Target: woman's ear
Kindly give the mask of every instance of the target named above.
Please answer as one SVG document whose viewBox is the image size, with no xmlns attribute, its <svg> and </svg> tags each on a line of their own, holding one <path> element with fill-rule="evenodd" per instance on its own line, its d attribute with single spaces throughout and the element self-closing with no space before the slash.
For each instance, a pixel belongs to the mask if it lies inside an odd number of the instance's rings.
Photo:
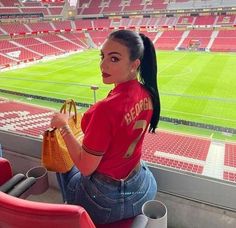
<svg viewBox="0 0 236 228">
<path fill-rule="evenodd" d="M 140 59 L 136 59 L 133 63 L 132 66 L 132 70 L 133 68 L 136 72 L 138 68 L 139 67 L 141 62 L 140 63 Z"/>
</svg>

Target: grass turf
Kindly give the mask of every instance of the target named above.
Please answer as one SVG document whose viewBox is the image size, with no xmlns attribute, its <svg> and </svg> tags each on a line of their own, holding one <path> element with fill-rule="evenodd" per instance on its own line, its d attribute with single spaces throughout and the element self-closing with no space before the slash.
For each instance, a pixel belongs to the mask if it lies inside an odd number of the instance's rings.
<svg viewBox="0 0 236 228">
<path fill-rule="evenodd" d="M 161 115 L 171 117 L 198 122 L 211 124 L 228 127 L 236 128 L 236 84 L 235 80 L 236 64 L 236 54 L 230 53 L 185 52 L 163 51 L 157 51 L 158 71 L 158 81 L 161 98 Z M 102 82 L 99 66 L 99 50 L 90 50 L 85 52 L 36 64 L 28 67 L 8 71 L 0 73 L 1 89 L 12 90 L 32 94 L 65 99 L 72 98 L 77 101 L 90 103 L 94 103 L 94 92 L 90 89 L 91 85 L 98 85 L 99 89 L 96 92 L 96 101 L 104 98 L 112 86 L 104 85 Z M 41 104 L 43 102 L 35 102 Z"/>
</svg>

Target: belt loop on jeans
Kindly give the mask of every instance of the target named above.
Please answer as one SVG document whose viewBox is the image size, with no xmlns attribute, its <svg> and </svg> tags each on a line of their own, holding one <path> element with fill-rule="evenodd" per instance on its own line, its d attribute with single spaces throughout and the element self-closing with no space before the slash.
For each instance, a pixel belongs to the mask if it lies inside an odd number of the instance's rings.
<svg viewBox="0 0 236 228">
<path fill-rule="evenodd" d="M 124 195 L 125 190 L 124 187 L 125 183 L 124 185 L 124 180 L 122 178 L 120 181 L 120 193 Z"/>
</svg>

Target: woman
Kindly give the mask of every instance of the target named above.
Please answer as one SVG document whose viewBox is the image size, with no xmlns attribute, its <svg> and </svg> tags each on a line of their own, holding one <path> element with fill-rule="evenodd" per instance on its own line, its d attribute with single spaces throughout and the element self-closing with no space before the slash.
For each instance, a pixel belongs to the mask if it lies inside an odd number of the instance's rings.
<svg viewBox="0 0 236 228">
<path fill-rule="evenodd" d="M 75 166 L 69 172 L 62 174 L 57 174 L 60 187 L 65 201 L 70 204 L 77 204 L 83 206 L 90 215 L 93 221 L 98 224 L 103 223 L 108 223 L 127 218 L 133 217 L 141 213 L 141 207 L 145 201 L 155 198 L 157 190 L 157 184 L 152 174 L 147 167 L 141 160 L 142 145 L 145 133 L 149 127 L 149 132 L 155 132 L 160 114 L 160 104 L 159 95 L 157 87 L 157 70 L 155 49 L 150 39 L 142 34 L 127 30 L 121 30 L 111 33 L 101 49 L 101 58 L 100 67 L 104 84 L 114 84 L 114 88 L 105 99 L 98 102 L 89 109 L 83 116 L 81 123 L 81 127 L 84 133 L 84 137 L 81 143 L 72 135 L 68 125 L 67 116 L 59 113 L 55 114 L 51 121 L 51 126 L 59 128 Z M 136 79 L 140 74 L 140 82 Z"/>
</svg>

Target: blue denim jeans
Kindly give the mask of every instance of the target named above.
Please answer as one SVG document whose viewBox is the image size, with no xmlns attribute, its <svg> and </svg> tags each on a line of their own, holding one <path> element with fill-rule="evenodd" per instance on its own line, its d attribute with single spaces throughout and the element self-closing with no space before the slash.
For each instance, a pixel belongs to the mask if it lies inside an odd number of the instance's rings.
<svg viewBox="0 0 236 228">
<path fill-rule="evenodd" d="M 68 172 L 63 174 L 57 173 L 57 177 L 64 201 L 65 201 L 69 204 L 79 205 L 85 208 L 88 213 L 95 224 L 100 224 L 109 223 L 127 218 L 133 217 L 141 213 L 142 204 L 147 201 L 155 198 L 157 191 L 157 184 L 153 175 L 143 161 L 141 167 L 133 177 L 117 182 L 116 184 L 110 183 L 92 174 L 91 176 L 83 176 L 75 166 Z"/>
</svg>

